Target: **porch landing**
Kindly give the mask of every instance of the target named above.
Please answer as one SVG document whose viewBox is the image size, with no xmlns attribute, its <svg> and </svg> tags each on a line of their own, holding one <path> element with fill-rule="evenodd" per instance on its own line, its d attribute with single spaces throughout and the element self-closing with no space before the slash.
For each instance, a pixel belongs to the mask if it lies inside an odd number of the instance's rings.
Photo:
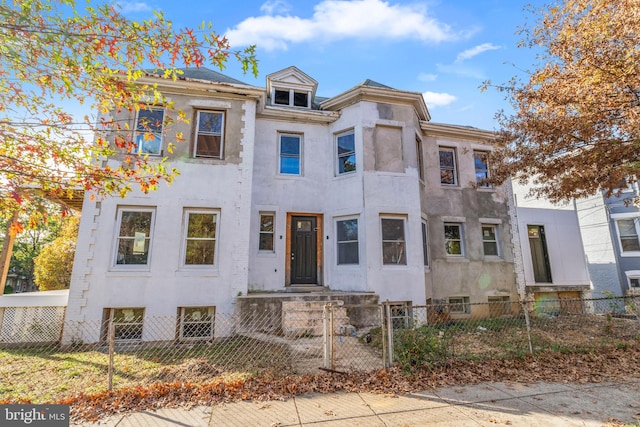
<svg viewBox="0 0 640 427">
<path fill-rule="evenodd" d="M 262 293 L 251 293 L 246 296 L 237 296 L 236 311 L 241 321 L 242 328 L 288 337 L 307 335 L 317 336 L 322 335 L 324 306 L 330 302 L 335 302 L 336 306 L 333 310 L 333 316 L 334 328 L 349 326 L 356 329 L 368 328 L 380 322 L 379 296 L 374 293 L 333 291 L 317 287 L 296 287 L 288 291 L 275 293 L 266 292 Z"/>
</svg>

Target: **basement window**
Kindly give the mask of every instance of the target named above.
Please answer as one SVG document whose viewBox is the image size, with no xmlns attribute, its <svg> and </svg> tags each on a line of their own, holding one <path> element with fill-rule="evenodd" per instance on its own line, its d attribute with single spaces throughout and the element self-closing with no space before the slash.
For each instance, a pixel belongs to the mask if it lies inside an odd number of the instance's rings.
<svg viewBox="0 0 640 427">
<path fill-rule="evenodd" d="M 179 334 L 180 339 L 187 340 L 212 339 L 213 337 L 215 313 L 215 307 L 211 306 L 202 306 L 198 307 L 183 307 L 179 308 L 180 323 Z"/>
</svg>

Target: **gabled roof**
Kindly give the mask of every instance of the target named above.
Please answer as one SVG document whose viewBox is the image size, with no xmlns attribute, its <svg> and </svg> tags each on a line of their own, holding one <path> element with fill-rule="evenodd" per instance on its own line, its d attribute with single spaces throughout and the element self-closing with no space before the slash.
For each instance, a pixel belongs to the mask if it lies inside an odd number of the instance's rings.
<svg viewBox="0 0 640 427">
<path fill-rule="evenodd" d="M 395 89 L 391 87 L 372 80 L 370 79 L 366 79 L 365 81 L 361 83 L 361 86 L 365 86 L 381 88 L 388 89 Z"/>
</svg>

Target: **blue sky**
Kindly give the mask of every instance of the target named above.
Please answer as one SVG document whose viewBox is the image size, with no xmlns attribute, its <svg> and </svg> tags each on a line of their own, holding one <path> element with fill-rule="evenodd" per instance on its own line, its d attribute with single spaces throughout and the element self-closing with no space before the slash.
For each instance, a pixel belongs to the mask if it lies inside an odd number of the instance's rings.
<svg viewBox="0 0 640 427">
<path fill-rule="evenodd" d="M 215 0 L 180 2 L 165 0 L 145 0 L 141 1 L 118 1 L 125 15 L 133 19 L 145 19 L 150 17 L 151 10 L 160 10 L 178 27 L 196 28 L 204 21 L 212 23 L 214 30 L 227 35 L 235 48 L 256 43 L 260 76 L 243 75 L 238 64 L 231 61 L 223 73 L 253 85 L 265 86 L 265 75 L 294 65 L 319 82 L 317 95 L 331 97 L 350 89 L 368 78 L 397 89 L 423 93 L 434 122 L 473 126 L 489 130 L 498 129 L 493 115 L 500 109 L 509 109 L 503 95 L 492 89 L 482 93 L 479 88 L 484 79 L 501 84 L 522 71 L 531 68 L 535 61 L 534 51 L 517 47 L 520 36 L 515 34 L 519 26 L 532 21 L 532 15 L 524 10 L 525 4 L 542 5 L 542 0 L 527 1 L 515 0 L 297 0 L 245 0 L 233 2 Z"/>
</svg>

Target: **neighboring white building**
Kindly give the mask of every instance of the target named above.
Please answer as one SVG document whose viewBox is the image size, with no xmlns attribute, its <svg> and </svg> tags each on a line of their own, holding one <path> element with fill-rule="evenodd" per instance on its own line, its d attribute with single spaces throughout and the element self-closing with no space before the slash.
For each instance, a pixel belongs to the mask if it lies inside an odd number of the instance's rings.
<svg viewBox="0 0 640 427">
<path fill-rule="evenodd" d="M 475 182 L 490 173 L 486 162 L 493 133 L 467 127 L 433 124 L 421 93 L 393 89 L 369 80 L 333 98 L 316 97 L 317 81 L 293 66 L 267 76 L 266 88 L 256 88 L 206 69 L 189 70 L 176 82 L 145 77 L 162 85 L 163 93 L 192 119 L 190 125 L 178 124 L 166 132 L 140 125 L 143 120 L 158 124 L 165 113 L 162 107 L 116 118 L 128 122 L 139 143 L 139 153 L 168 156 L 181 173 L 174 183 L 149 194 L 133 193 L 124 199 L 84 200 L 66 321 L 136 325 L 118 339 L 167 340 L 177 338 L 206 338 L 213 333 L 213 312 L 233 313 L 237 297 L 248 293 L 321 290 L 376 293 L 381 299 L 416 305 L 439 301 L 456 303 L 454 315 L 469 316 L 472 302 L 517 301 L 514 268 L 514 251 L 509 210 L 510 194 L 506 188 L 478 187 Z M 77 338 L 90 343 L 104 339 L 104 328 L 97 327 Z M 165 148 L 179 131 L 188 139 L 169 155 Z M 144 318 L 166 318 L 167 327 L 143 328 Z M 197 323 L 206 326 L 189 329 L 205 336 L 192 336 L 185 326 Z"/>
<path fill-rule="evenodd" d="M 537 299 L 572 299 L 590 296 L 591 286 L 577 211 L 573 203 L 553 204 L 545 199 L 529 196 L 530 187 L 513 180 L 514 199 L 518 219 L 517 223 L 522 252 L 525 293 Z"/>
</svg>

